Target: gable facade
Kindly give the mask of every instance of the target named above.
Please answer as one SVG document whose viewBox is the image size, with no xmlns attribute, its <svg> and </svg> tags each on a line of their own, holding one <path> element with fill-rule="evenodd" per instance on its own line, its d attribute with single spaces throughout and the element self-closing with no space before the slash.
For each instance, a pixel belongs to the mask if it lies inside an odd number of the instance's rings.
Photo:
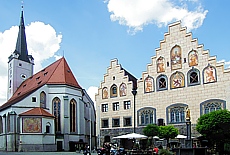
<svg viewBox="0 0 230 155">
<path fill-rule="evenodd" d="M 185 28 L 181 27 L 180 21 L 169 25 L 169 31 L 165 33 L 164 38 L 160 43 L 160 47 L 156 49 L 155 56 L 151 57 L 151 63 L 147 65 L 147 70 L 141 74 L 141 78 L 137 80 L 137 93 L 135 96 L 135 103 L 131 87 L 127 87 L 127 96 L 130 101 L 130 108 L 127 112 L 123 107 L 124 98 L 118 96 L 106 99 L 102 99 L 102 88 L 110 88 L 112 83 L 119 85 L 119 83 L 123 83 L 124 76 L 120 72 L 119 67 L 114 66 L 110 66 L 107 72 L 104 76 L 104 80 L 101 85 L 96 96 L 97 107 L 103 107 L 103 103 L 108 105 L 107 111 L 103 111 L 103 108 L 99 108 L 100 118 L 100 132 L 102 140 L 106 136 L 110 136 L 110 139 L 115 136 L 136 130 L 136 132 L 142 133 L 142 129 L 148 124 L 169 125 L 173 125 L 179 129 L 180 134 L 186 134 L 186 108 L 189 108 L 191 112 L 192 136 L 197 136 L 200 134 L 195 130 L 196 122 L 201 115 L 219 109 L 229 109 L 230 95 L 229 83 L 230 77 L 230 69 L 224 69 L 224 63 L 218 63 L 215 56 L 210 56 L 209 51 L 203 49 L 203 45 L 199 44 L 197 39 L 192 38 L 192 33 L 187 33 Z M 113 126 L 112 121 L 115 116 L 121 119 L 119 126 Z M 125 117 L 131 117 L 131 125 L 128 127 L 123 124 Z M 115 111 L 111 108 L 115 102 L 122 105 L 120 109 Z M 103 126 L 103 119 L 109 120 L 107 127 Z M 111 77 L 116 77 L 116 80 L 111 81 Z"/>
</svg>

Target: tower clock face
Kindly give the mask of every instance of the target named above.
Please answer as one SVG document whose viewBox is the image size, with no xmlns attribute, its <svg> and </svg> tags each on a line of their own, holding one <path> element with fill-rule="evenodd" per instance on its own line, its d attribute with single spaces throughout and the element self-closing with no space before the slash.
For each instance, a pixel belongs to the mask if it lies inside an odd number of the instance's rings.
<svg viewBox="0 0 230 155">
<path fill-rule="evenodd" d="M 25 75 L 27 74 L 21 74 L 21 78 L 24 80 L 25 80 L 27 76 Z"/>
</svg>

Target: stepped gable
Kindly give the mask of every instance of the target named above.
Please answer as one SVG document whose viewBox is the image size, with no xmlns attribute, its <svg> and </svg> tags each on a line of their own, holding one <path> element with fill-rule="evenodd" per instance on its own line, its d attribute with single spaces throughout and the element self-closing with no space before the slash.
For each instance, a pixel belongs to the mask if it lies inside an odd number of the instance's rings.
<svg viewBox="0 0 230 155">
<path fill-rule="evenodd" d="M 42 108 L 38 107 L 34 108 L 25 112 L 21 113 L 21 114 L 18 115 L 20 116 L 44 116 L 49 117 L 53 117 L 55 116 L 51 114 Z"/>
<path fill-rule="evenodd" d="M 64 57 L 61 58 L 52 64 L 42 70 L 24 81 L 16 91 L 12 97 L 4 104 L 0 107 L 0 110 L 2 110 L 18 102 L 26 97 L 38 89 L 46 84 L 51 84 L 68 85 L 77 88 L 82 89 L 81 87 L 76 80 L 66 61 Z"/>
</svg>

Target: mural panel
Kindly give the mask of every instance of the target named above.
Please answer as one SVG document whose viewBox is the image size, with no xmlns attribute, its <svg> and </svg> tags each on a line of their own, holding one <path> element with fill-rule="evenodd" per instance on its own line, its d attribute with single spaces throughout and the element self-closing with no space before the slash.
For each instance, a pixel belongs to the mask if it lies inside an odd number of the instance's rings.
<svg viewBox="0 0 230 155">
<path fill-rule="evenodd" d="M 154 82 L 152 77 L 148 76 L 145 80 L 145 92 L 149 93 L 147 92 L 153 92 L 154 90 Z"/>
<path fill-rule="evenodd" d="M 42 132 L 41 128 L 42 130 L 42 126 L 41 122 L 42 122 L 41 118 L 23 118 L 23 133 L 40 133 Z"/>
<path fill-rule="evenodd" d="M 165 72 L 165 60 L 161 55 L 157 60 L 157 71 L 158 73 L 163 72 Z"/>
<path fill-rule="evenodd" d="M 191 51 L 190 51 L 188 56 L 189 58 L 189 66 L 192 67 L 190 66 L 194 66 L 198 65 L 198 55 L 197 51 L 193 50 Z"/>
<path fill-rule="evenodd" d="M 184 87 L 184 77 L 183 73 L 179 72 L 174 73 L 171 77 L 171 88 L 177 88 Z"/>
<path fill-rule="evenodd" d="M 171 68 L 172 70 L 181 69 L 182 67 L 182 59 L 181 61 L 182 57 L 181 50 L 180 46 L 176 45 L 176 47 L 175 45 L 171 51 Z"/>
<path fill-rule="evenodd" d="M 108 88 L 106 87 L 104 87 L 102 91 L 102 97 L 103 99 L 107 99 L 108 97 Z"/>
<path fill-rule="evenodd" d="M 120 96 L 126 96 L 126 94 L 127 88 L 125 83 L 122 83 L 120 86 Z"/>
<path fill-rule="evenodd" d="M 209 65 L 209 66 L 204 69 L 204 83 L 216 82 L 216 71 L 214 67 Z"/>
</svg>

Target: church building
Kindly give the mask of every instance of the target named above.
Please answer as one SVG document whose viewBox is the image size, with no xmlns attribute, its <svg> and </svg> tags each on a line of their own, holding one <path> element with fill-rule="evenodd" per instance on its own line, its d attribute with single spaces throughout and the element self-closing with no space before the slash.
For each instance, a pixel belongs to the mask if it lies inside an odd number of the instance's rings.
<svg viewBox="0 0 230 155">
<path fill-rule="evenodd" d="M 95 120 L 96 116 L 95 110 L 93 102 L 85 90 L 79 84 L 75 78 L 65 58 L 63 57 L 37 73 L 33 75 L 34 58 L 28 54 L 24 21 L 22 10 L 17 41 L 15 51 L 9 56 L 8 67 L 8 77 L 7 100 L 0 108 L 0 150 L 7 151 L 72 151 L 79 150 L 86 145 L 93 147 L 96 145 L 96 124 Z"/>
<path fill-rule="evenodd" d="M 188 33 L 186 28 L 181 26 L 181 22 L 176 22 L 168 25 L 168 32 L 164 34 L 164 39 L 159 44 L 161 45 L 155 51 L 155 55 L 151 57 L 151 62 L 146 65 L 146 71 L 142 73 L 141 78 L 136 78 L 125 70 L 121 64 L 119 64 L 117 59 L 112 60 L 104 76 L 96 95 L 96 101 L 97 113 L 100 121 L 98 122 L 99 126 L 97 131 L 100 136 L 101 143 L 106 142 L 113 142 L 113 137 L 131 132 L 142 133 L 143 128 L 149 124 L 166 125 L 172 125 L 178 128 L 180 134 L 186 135 L 186 109 L 190 109 L 191 125 L 191 133 L 194 138 L 200 135 L 196 130 L 196 124 L 199 117 L 204 114 L 221 109 L 230 109 L 230 68 L 226 69 L 223 62 L 217 62 L 216 56 L 210 56 L 209 51 L 204 49 L 203 45 L 198 43 L 198 40 L 192 37 L 192 33 Z M 133 67 L 139 64 L 135 63 Z"/>
</svg>

